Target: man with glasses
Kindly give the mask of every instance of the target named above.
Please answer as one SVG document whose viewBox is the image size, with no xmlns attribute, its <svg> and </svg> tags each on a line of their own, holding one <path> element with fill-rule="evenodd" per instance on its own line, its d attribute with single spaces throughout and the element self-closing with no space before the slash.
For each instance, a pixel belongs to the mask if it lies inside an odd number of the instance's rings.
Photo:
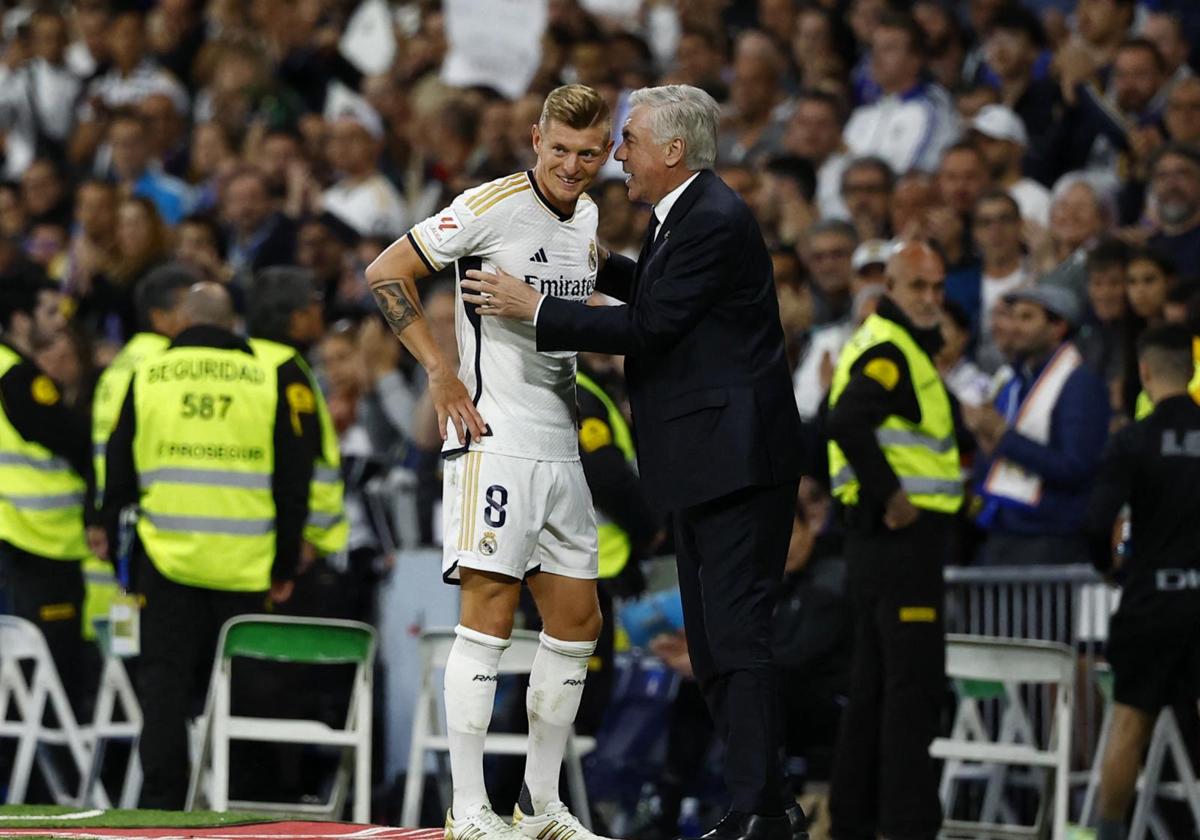
<svg viewBox="0 0 1200 840">
<path fill-rule="evenodd" d="M 841 183 L 841 195 L 850 219 L 858 233 L 859 240 L 890 237 L 889 223 L 891 195 L 894 182 L 894 173 L 885 161 L 877 157 L 861 157 L 853 160 L 843 172 Z"/>
<path fill-rule="evenodd" d="M 850 286 L 853 275 L 852 258 L 858 239 L 853 225 L 839 218 L 817 222 L 810 227 L 804 239 L 802 254 L 809 270 L 813 300 L 813 324 L 820 325 L 840 320 L 848 314 L 851 300 Z"/>
<path fill-rule="evenodd" d="M 1151 163 L 1151 206 L 1159 231 L 1150 238 L 1150 244 L 1163 250 L 1171 256 L 1179 266 L 1194 267 L 1200 264 L 1200 151 L 1193 147 L 1177 144 L 1168 144 L 1161 149 Z"/>
<path fill-rule="evenodd" d="M 971 288 L 947 287 L 947 297 L 961 305 L 971 318 L 973 332 L 977 340 L 977 361 L 985 371 L 993 372 L 1005 362 L 992 337 L 992 312 L 1008 293 L 1033 283 L 1034 277 L 1023 252 L 1021 240 L 1022 216 L 1015 199 L 1002 188 L 985 192 L 975 204 L 973 231 L 974 242 L 982 263 L 978 282 Z"/>
</svg>

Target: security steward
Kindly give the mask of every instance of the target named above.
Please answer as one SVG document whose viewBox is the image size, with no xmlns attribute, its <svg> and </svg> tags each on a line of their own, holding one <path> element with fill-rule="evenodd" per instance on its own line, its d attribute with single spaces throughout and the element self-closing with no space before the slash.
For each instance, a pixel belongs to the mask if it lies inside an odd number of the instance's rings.
<svg viewBox="0 0 1200 840">
<path fill-rule="evenodd" d="M 1182 326 L 1163 326 L 1146 331 L 1137 342 L 1140 379 L 1155 408 L 1146 418 L 1123 428 L 1110 439 L 1092 495 L 1085 527 L 1093 562 L 1104 573 L 1114 573 L 1124 583 L 1119 608 L 1111 620 L 1106 654 L 1114 674 L 1114 699 L 1110 737 L 1103 762 L 1099 796 L 1100 823 L 1097 840 L 1120 840 L 1126 836 L 1126 820 L 1145 747 L 1162 707 L 1175 704 L 1193 707 L 1200 694 L 1200 519 L 1196 515 L 1196 499 L 1200 497 L 1200 408 L 1187 390 L 1194 371 L 1191 334 Z M 1113 526 L 1125 504 L 1130 505 L 1131 549 L 1120 564 L 1114 562 Z"/>
<path fill-rule="evenodd" d="M 831 798 L 833 838 L 935 838 L 942 823 L 937 774 L 927 749 L 937 733 L 944 680 L 943 569 L 944 552 L 963 493 L 952 403 L 932 360 L 939 346 L 945 270 L 941 256 L 925 243 L 911 242 L 898 246 L 886 264 L 886 297 L 846 345 L 836 367 L 828 400 L 829 469 L 833 494 L 844 508 L 849 592 L 855 613 L 855 647 L 849 702 L 843 714 L 833 771 Z"/>
<path fill-rule="evenodd" d="M 181 329 L 180 304 L 187 289 L 202 278 L 183 263 L 169 263 L 155 269 L 139 282 L 134 294 L 136 310 L 141 330 L 133 335 L 100 375 L 94 393 L 92 405 L 92 449 L 97 505 L 102 504 L 105 482 L 105 452 L 135 369 L 140 362 L 165 350 Z M 92 619 L 107 614 L 118 585 L 112 563 L 91 553 L 83 561 L 85 589 L 84 616 L 84 636 L 91 639 Z"/>
<path fill-rule="evenodd" d="M 56 386 L 31 358 L 34 347 L 48 342 L 65 327 L 59 290 L 43 278 L 11 277 L 0 283 L 0 319 L 4 332 L 0 345 L 0 578 L 12 613 L 36 624 L 44 635 L 66 691 L 78 713 L 83 693 L 84 645 L 80 629 L 84 591 L 80 562 L 89 553 L 85 530 L 85 511 L 91 511 L 94 485 L 87 419 L 66 407 Z"/>
<path fill-rule="evenodd" d="M 135 371 L 107 450 L 103 517 L 113 545 L 121 508 L 138 503 L 136 585 L 146 601 L 141 616 L 140 698 L 145 719 L 139 749 L 145 773 L 141 807 L 180 809 L 184 803 L 189 775 L 186 721 L 202 704 L 220 627 L 231 616 L 264 611 L 268 598 L 280 603 L 289 597 L 296 572 L 319 433 L 314 396 L 307 378 L 295 361 L 265 357 L 232 332 L 235 318 L 229 295 L 218 283 L 197 283 L 186 292 L 180 307 L 184 328 L 165 351 L 144 361 Z"/>
<path fill-rule="evenodd" d="M 635 597 L 646 587 L 639 565 L 666 537 L 659 516 L 654 512 L 641 489 L 636 468 L 636 453 L 630 428 L 611 394 L 616 393 L 620 375 L 614 366 L 613 357 L 581 352 L 577 358 L 577 403 L 579 411 L 579 450 L 582 467 L 593 499 L 598 527 L 599 577 L 598 595 L 604 620 L 595 653 L 589 663 L 589 673 L 575 727 L 586 733 L 595 733 L 611 698 L 614 682 L 615 619 L 614 597 Z"/>
<path fill-rule="evenodd" d="M 325 399 L 303 356 L 321 339 L 324 329 L 323 298 L 317 290 L 315 278 L 308 270 L 291 267 L 277 267 L 258 272 L 255 281 L 254 293 L 247 312 L 247 325 L 251 345 L 257 354 L 283 362 L 291 361 L 303 371 L 314 397 L 314 410 L 320 426 L 320 446 L 317 450 L 309 496 L 309 511 L 303 534 L 305 546 L 301 553 L 324 557 L 344 552 L 348 542 L 349 526 L 345 513 L 339 442 Z"/>
</svg>

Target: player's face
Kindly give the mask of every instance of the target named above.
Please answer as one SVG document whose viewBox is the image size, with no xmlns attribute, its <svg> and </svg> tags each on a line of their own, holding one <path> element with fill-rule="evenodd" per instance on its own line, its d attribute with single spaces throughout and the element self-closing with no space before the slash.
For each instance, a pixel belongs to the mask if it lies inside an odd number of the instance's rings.
<svg viewBox="0 0 1200 840">
<path fill-rule="evenodd" d="M 612 144 L 608 124 L 576 130 L 555 120 L 549 120 L 545 128 L 535 125 L 533 129 L 533 145 L 537 156 L 536 171 L 539 186 L 546 191 L 550 200 L 566 208 L 572 208 L 579 197 L 591 184 L 608 157 Z"/>
</svg>

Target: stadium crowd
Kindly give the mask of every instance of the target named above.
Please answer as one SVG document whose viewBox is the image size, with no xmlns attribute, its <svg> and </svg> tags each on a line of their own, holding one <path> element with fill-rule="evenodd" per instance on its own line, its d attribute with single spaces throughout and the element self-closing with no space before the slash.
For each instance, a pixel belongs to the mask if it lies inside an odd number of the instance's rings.
<svg viewBox="0 0 1200 840">
<path fill-rule="evenodd" d="M 800 412 L 814 442 L 821 440 L 825 398 L 842 345 L 880 302 L 891 240 L 923 238 L 937 244 L 948 267 L 940 372 L 960 405 L 974 496 L 946 562 L 1003 564 L 1088 562 L 1084 525 L 1088 492 L 1109 434 L 1139 415 L 1136 339 L 1151 325 L 1183 324 L 1200 334 L 1200 78 L 1192 69 L 1200 39 L 1200 6 L 1189 0 L 918 0 L 896 4 L 881 0 L 549 0 L 539 64 L 525 94 L 511 99 L 486 86 L 452 87 L 439 73 L 451 45 L 440 3 L 333 0 L 89 0 L 0 3 L 0 283 L 46 281 L 35 357 L 75 410 L 87 414 L 96 377 L 137 328 L 134 297 L 142 277 L 173 260 L 228 288 L 241 312 L 253 303 L 261 270 L 294 265 L 310 271 L 327 326 L 312 331 L 308 348 L 340 436 L 351 523 L 349 561 L 334 571 L 349 613 L 370 616 L 370 590 L 398 547 L 436 542 L 441 440 L 422 372 L 378 318 L 363 270 L 387 245 L 466 188 L 531 166 L 530 130 L 548 90 L 567 81 L 588 84 L 609 98 L 617 142 L 630 91 L 648 85 L 685 82 L 711 92 L 725 110 L 716 172 L 754 209 L 769 246 Z M 812 732 L 790 733 L 796 753 L 828 733 L 833 696 L 845 691 L 848 628 L 822 560 L 839 557 L 840 536 L 826 482 L 803 481 L 786 584 L 800 598 L 782 599 L 778 650 L 783 668 L 806 674 L 806 694 L 791 699 Z M 1038 373 L 1009 363 L 1056 348 L 1070 337 L 1082 358 L 1045 413 L 1047 427 L 1035 435 L 996 398 L 1011 375 L 1025 384 Z M 627 202 L 620 165 L 611 159 L 593 190 L 602 246 L 635 257 L 650 210 Z M 368 6 L 385 8 L 396 58 L 381 73 L 365 69 L 346 34 Z M 989 503 L 985 484 L 998 455 L 1042 480 L 1038 501 L 1020 509 Z M 454 358 L 455 288 L 436 278 L 426 286 L 426 315 L 447 356 Z M 666 779 L 682 796 L 697 744 L 679 742 Z M 664 660 L 685 674 L 689 666 L 678 638 L 655 642 Z M 1010 295 L 1029 288 L 1050 290 L 1032 310 Z M 703 725 L 696 705 L 680 713 L 678 726 Z M 604 387 L 619 392 L 619 365 L 609 362 Z M 382 492 L 396 516 L 377 516 Z"/>
</svg>

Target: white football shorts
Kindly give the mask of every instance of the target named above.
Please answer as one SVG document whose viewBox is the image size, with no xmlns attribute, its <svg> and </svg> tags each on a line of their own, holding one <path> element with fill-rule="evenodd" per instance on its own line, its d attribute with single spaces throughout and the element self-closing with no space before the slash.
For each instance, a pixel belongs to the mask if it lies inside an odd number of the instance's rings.
<svg viewBox="0 0 1200 840">
<path fill-rule="evenodd" d="M 580 461 L 541 461 L 478 451 L 470 451 L 444 462 L 443 479 L 443 579 L 447 582 L 459 582 L 459 567 L 499 573 L 520 580 L 538 570 L 574 578 L 595 579 L 598 575 L 597 525 L 590 492 Z"/>
</svg>

